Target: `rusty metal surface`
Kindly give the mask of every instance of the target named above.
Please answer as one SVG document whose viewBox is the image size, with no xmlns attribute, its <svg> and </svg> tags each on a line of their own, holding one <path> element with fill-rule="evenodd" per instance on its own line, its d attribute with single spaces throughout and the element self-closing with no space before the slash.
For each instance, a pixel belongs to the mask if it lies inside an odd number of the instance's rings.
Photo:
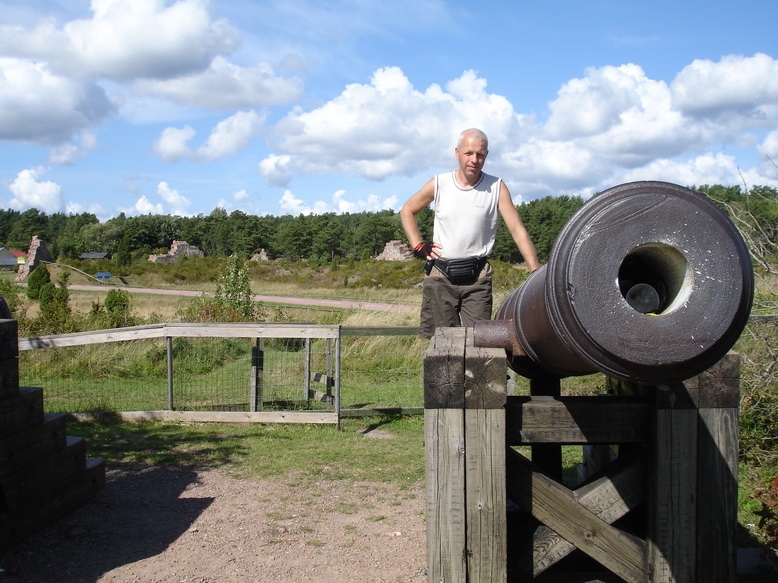
<svg viewBox="0 0 778 583">
<path fill-rule="evenodd" d="M 683 187 L 665 182 L 636 182 L 613 187 L 592 198 L 575 213 L 559 233 L 547 265 L 533 273 L 524 284 L 512 292 L 498 308 L 496 320 L 511 320 L 513 330 L 507 332 L 524 354 L 510 361 L 517 371 L 530 377 L 543 374 L 561 377 L 601 372 L 617 378 L 651 383 L 670 382 L 689 378 L 712 366 L 733 346 L 748 320 L 754 292 L 753 270 L 747 246 L 728 216 L 706 197 Z"/>
</svg>

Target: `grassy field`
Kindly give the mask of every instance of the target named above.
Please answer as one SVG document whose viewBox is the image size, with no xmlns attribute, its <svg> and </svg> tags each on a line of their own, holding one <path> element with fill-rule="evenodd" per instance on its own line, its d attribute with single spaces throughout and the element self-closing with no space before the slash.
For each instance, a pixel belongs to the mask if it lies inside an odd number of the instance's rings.
<svg viewBox="0 0 778 583">
<path fill-rule="evenodd" d="M 100 422 L 74 424 L 69 433 L 86 437 L 90 455 L 118 464 L 133 462 L 220 466 L 236 476 L 265 475 L 293 472 L 311 476 L 322 474 L 337 479 L 394 481 L 401 483 L 423 479 L 423 423 L 421 417 L 388 416 L 363 419 L 345 419 L 339 428 L 324 426 L 141 423 L 135 424 L 118 423 L 104 416 Z M 766 496 L 778 496 L 769 489 L 775 475 L 778 401 L 775 377 L 775 323 L 749 327 L 735 348 L 743 355 L 739 520 L 741 544 L 777 544 L 778 522 L 773 508 L 765 503 Z M 414 337 L 390 338 L 369 337 L 350 340 L 344 355 L 349 364 L 344 371 L 344 405 L 421 406 L 421 357 L 428 343 Z M 404 287 L 384 286 L 377 280 L 369 287 L 350 287 L 344 284 L 350 277 L 345 269 L 334 278 L 309 277 L 305 285 L 280 276 L 261 275 L 252 281 L 253 293 L 274 296 L 310 297 L 419 306 L 421 289 L 411 284 Z M 416 311 L 374 312 L 273 305 L 273 310 L 284 320 L 360 326 L 416 326 Z M 79 378 L 95 409 L 103 409 L 104 378 L 95 378 L 100 363 L 124 357 L 120 354 L 96 355 L 93 350 L 68 360 L 70 366 L 82 366 L 69 376 Z M 175 321 L 190 300 L 184 296 L 133 295 L 133 313 L 144 321 Z M 129 279 L 131 286 L 205 290 L 212 289 L 212 282 L 174 284 L 155 274 Z M 563 390 L 569 394 L 595 394 L 603 391 L 602 375 L 563 379 Z M 495 286 L 496 306 L 527 275 L 519 269 L 500 265 L 504 285 Z M 197 374 L 206 387 L 214 385 L 216 376 L 246 369 L 246 353 L 224 360 L 223 370 Z M 87 312 L 95 302 L 104 301 L 105 292 L 70 291 L 72 309 Z M 775 280 L 760 280 L 756 313 L 770 313 Z M 153 389 L 153 399 L 159 400 L 157 392 L 146 380 L 133 380 L 130 374 L 127 394 L 139 399 Z M 377 390 L 377 381 L 393 369 L 407 374 L 401 385 Z M 566 471 L 571 472 L 580 461 L 580 448 L 565 448 Z M 364 431 L 386 431 L 392 439 L 364 440 Z M 46 387 L 47 379 L 43 372 L 25 380 Z M 95 284 L 74 276 L 70 284 Z M 128 358 L 125 369 L 137 366 L 137 358 Z M 527 391 L 527 382 L 520 378 L 518 392 Z M 419 274 L 409 269 L 407 277 L 419 281 Z M 35 315 L 36 305 L 29 304 L 28 315 Z M 193 389 L 191 399 L 196 402 L 198 389 Z M 164 377 L 160 377 L 161 391 L 164 396 Z M 373 276 L 360 274 L 363 281 Z M 47 397 L 47 406 L 56 404 Z"/>
</svg>

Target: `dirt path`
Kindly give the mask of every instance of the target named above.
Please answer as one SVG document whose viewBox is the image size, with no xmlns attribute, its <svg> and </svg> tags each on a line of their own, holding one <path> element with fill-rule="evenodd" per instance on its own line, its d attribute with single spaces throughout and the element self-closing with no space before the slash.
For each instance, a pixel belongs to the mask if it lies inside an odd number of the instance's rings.
<svg viewBox="0 0 778 583">
<path fill-rule="evenodd" d="M 106 485 L 91 501 L 0 557 L 0 583 L 247 583 L 252 582 L 282 583 L 421 583 L 426 581 L 423 484 L 414 484 L 409 490 L 382 483 L 343 484 L 328 482 L 313 483 L 289 477 L 282 480 L 233 479 L 220 469 L 196 470 L 148 467 L 133 471 L 109 469 Z"/>
<path fill-rule="evenodd" d="M 406 312 L 411 313 L 418 311 L 418 307 L 397 304 L 374 302 L 364 302 L 344 300 L 259 295 L 253 295 L 253 300 L 261 302 L 294 305 L 334 307 L 378 311 Z M 191 290 L 144 288 L 104 285 L 68 285 L 71 290 L 92 291 L 106 291 L 110 289 L 121 289 L 130 293 L 137 293 L 161 295 L 171 295 L 193 297 L 199 296 L 202 292 Z"/>
</svg>

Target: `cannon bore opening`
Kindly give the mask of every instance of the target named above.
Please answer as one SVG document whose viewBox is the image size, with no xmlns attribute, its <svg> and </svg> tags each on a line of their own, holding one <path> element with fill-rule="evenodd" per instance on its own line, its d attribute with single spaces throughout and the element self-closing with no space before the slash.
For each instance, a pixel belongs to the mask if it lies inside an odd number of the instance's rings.
<svg viewBox="0 0 778 583">
<path fill-rule="evenodd" d="M 650 243 L 634 248 L 623 260 L 619 268 L 617 284 L 622 296 L 629 306 L 640 313 L 656 315 L 669 313 L 684 303 L 688 298 L 693 288 L 693 272 L 683 254 L 671 246 L 663 243 Z"/>
</svg>

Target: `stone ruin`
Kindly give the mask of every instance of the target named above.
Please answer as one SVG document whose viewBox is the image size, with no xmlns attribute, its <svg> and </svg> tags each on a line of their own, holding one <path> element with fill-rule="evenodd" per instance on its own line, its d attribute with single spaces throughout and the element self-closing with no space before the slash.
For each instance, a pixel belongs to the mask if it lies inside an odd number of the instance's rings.
<svg viewBox="0 0 778 583">
<path fill-rule="evenodd" d="M 204 253 L 199 248 L 184 241 L 173 241 L 167 254 L 157 255 L 150 255 L 148 259 L 150 262 L 161 263 L 172 263 L 181 257 L 204 257 Z"/>
<path fill-rule="evenodd" d="M 258 262 L 261 261 L 266 261 L 268 260 L 268 256 L 266 251 L 263 247 L 259 252 L 254 254 L 250 259 L 250 261 Z"/>
<path fill-rule="evenodd" d="M 14 280 L 18 282 L 24 281 L 31 272 L 42 262 L 53 262 L 53 259 L 44 241 L 36 235 L 32 237 L 26 260 L 20 267 Z"/>
<path fill-rule="evenodd" d="M 382 253 L 375 258 L 381 260 L 400 261 L 410 261 L 413 257 L 413 253 L 407 246 L 407 245 L 398 240 L 392 240 L 387 243 Z"/>
</svg>

